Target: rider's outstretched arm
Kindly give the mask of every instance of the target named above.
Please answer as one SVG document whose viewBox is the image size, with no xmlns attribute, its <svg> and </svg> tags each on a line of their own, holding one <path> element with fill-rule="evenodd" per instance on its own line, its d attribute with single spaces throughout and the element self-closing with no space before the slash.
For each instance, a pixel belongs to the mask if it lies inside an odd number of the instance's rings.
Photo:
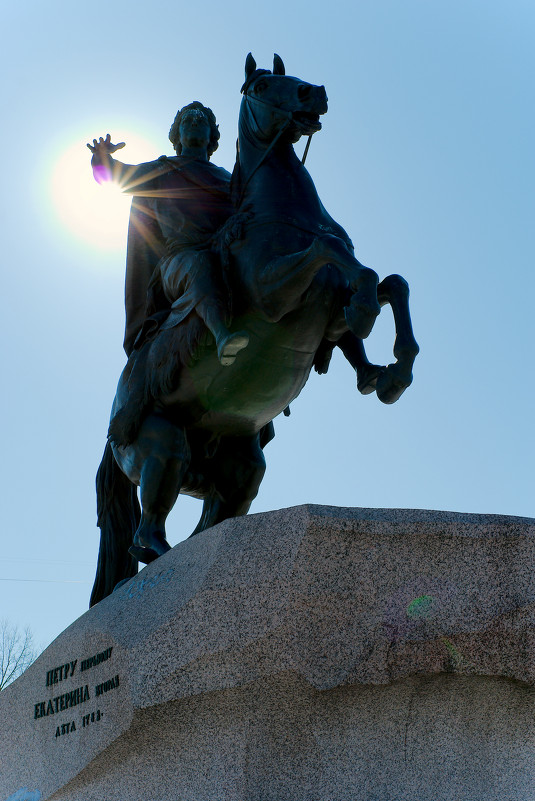
<svg viewBox="0 0 535 801">
<path fill-rule="evenodd" d="M 145 185 L 162 172 L 162 165 L 154 162 L 150 162 L 137 165 L 125 164 L 113 158 L 111 154 L 124 147 L 126 143 L 122 142 L 116 144 L 112 144 L 110 133 L 105 138 L 93 139 L 93 144 L 86 143 L 92 154 L 91 164 L 95 180 L 100 184 L 112 181 L 120 186 L 123 192 L 130 194 L 143 194 L 143 185 Z"/>
<path fill-rule="evenodd" d="M 112 158 L 111 154 L 125 146 L 124 141 L 113 145 L 109 132 L 105 138 L 93 139 L 93 145 L 86 143 L 92 154 L 91 164 L 95 180 L 99 183 L 104 183 L 112 180 L 116 181 L 120 180 L 121 168 L 126 166 Z"/>
</svg>

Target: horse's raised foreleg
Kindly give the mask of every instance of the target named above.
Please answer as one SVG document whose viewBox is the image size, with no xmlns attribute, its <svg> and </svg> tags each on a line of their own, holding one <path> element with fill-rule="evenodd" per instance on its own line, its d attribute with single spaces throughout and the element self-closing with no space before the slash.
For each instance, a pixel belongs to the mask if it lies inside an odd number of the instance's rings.
<svg viewBox="0 0 535 801">
<path fill-rule="evenodd" d="M 259 444 L 259 435 L 250 438 L 230 437 L 222 440 L 213 458 L 214 480 L 214 489 L 204 501 L 202 514 L 199 522 L 191 536 L 207 529 L 226 519 L 247 514 L 251 504 L 256 496 L 265 471 L 265 460 Z"/>
<path fill-rule="evenodd" d="M 116 448 L 115 453 L 121 467 L 133 481 L 139 485 L 142 511 L 140 523 L 134 535 L 133 544 L 129 550 L 136 559 L 147 564 L 171 549 L 165 535 L 165 522 L 178 497 L 182 483 L 190 462 L 190 450 L 184 431 L 164 418 L 152 413 L 145 418 L 136 441 L 126 448 Z"/>
<path fill-rule="evenodd" d="M 367 337 L 380 310 L 377 295 L 378 276 L 374 271 L 361 265 L 349 251 L 342 239 L 332 235 L 324 235 L 315 239 L 310 246 L 300 251 L 274 258 L 265 265 L 259 276 L 258 291 L 258 301 L 269 318 L 276 322 L 298 306 L 319 270 L 327 264 L 331 264 L 339 268 L 348 280 L 352 293 L 350 303 L 346 310 L 346 320 L 349 328 L 356 336 L 363 338 Z"/>
<path fill-rule="evenodd" d="M 385 366 L 370 363 L 366 355 L 363 342 L 351 332 L 345 333 L 336 343 L 357 373 L 357 387 L 362 394 L 368 394 L 375 391 L 382 402 L 390 404 L 395 402 L 412 382 L 412 367 L 419 349 L 413 334 L 408 303 L 409 291 L 407 282 L 400 275 L 390 275 L 378 285 L 378 299 L 382 307 L 389 302 L 393 312 L 396 330 L 396 338 L 394 346 L 395 363 Z"/>
<path fill-rule="evenodd" d="M 419 352 L 419 347 L 414 337 L 410 316 L 409 303 L 409 285 L 401 276 L 395 274 L 386 277 L 378 286 L 378 296 L 381 306 L 389 303 L 392 309 L 395 324 L 396 336 L 393 352 L 397 362 L 383 368 L 376 380 L 375 387 L 377 395 L 382 402 L 390 404 L 395 402 L 412 382 L 412 368 L 416 357 Z"/>
<path fill-rule="evenodd" d="M 356 372 L 357 376 L 357 387 L 360 392 L 365 395 L 372 393 L 376 388 L 377 379 L 381 373 L 385 368 L 383 366 L 374 364 L 368 360 L 362 340 L 350 332 L 347 332 L 340 338 L 336 344 L 342 351 L 344 355 Z"/>
</svg>

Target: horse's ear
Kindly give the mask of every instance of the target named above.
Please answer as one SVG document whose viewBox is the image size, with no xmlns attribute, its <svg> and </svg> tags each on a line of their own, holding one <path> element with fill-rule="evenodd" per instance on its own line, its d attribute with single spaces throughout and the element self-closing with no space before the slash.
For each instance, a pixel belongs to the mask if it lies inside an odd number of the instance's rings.
<svg viewBox="0 0 535 801">
<path fill-rule="evenodd" d="M 285 67 L 283 62 L 279 55 L 275 53 L 273 61 L 273 74 L 278 75 L 285 75 Z"/>
<path fill-rule="evenodd" d="M 253 57 L 251 52 L 247 56 L 245 64 L 245 74 L 246 80 L 255 72 L 256 68 L 256 63 Z"/>
</svg>

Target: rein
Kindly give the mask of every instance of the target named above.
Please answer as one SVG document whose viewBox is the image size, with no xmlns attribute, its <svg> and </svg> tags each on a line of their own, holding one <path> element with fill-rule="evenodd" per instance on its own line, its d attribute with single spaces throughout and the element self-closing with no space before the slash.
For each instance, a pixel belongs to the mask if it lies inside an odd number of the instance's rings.
<svg viewBox="0 0 535 801">
<path fill-rule="evenodd" d="M 273 149 L 275 145 L 291 123 L 292 119 L 292 113 L 283 111 L 279 109 L 287 118 L 285 122 L 275 137 L 262 155 L 244 183 L 236 206 L 239 208 L 248 185 L 254 175 Z M 256 98 L 252 98 L 247 94 L 245 92 L 244 97 L 248 100 L 254 100 L 276 108 L 276 107 L 269 104 Z M 254 112 L 252 112 L 253 118 L 256 123 L 256 119 L 254 116 Z"/>
<path fill-rule="evenodd" d="M 319 223 L 314 227 L 306 227 L 297 220 L 290 217 L 281 217 L 279 216 L 271 218 L 257 219 L 253 215 L 248 219 L 243 220 L 244 227 L 248 230 L 266 225 L 270 226 L 275 224 L 282 225 L 316 236 L 330 234 L 339 238 L 347 245 L 349 243 L 340 235 L 340 231 L 330 226 Z"/>
<path fill-rule="evenodd" d="M 293 118 L 293 113 L 285 111 L 281 109 L 274 104 L 256 97 L 251 96 L 246 92 L 244 92 L 244 96 L 248 99 L 247 100 L 256 102 L 278 110 L 281 114 L 288 117 L 290 122 Z M 307 157 L 311 142 L 313 134 L 310 134 L 308 137 L 306 146 L 302 157 L 301 162 L 304 165 Z M 254 118 L 254 112 L 253 115 Z"/>
<path fill-rule="evenodd" d="M 249 183 L 256 172 L 266 159 L 282 135 L 287 130 L 293 119 L 293 112 L 281 109 L 274 104 L 256 97 L 249 95 L 247 91 L 243 91 L 244 97 L 248 102 L 252 101 L 269 107 L 277 110 L 281 116 L 286 117 L 286 120 L 249 175 L 241 190 L 237 205 L 239 208 L 246 190 Z M 304 165 L 308 152 L 312 137 L 310 133 L 301 162 Z M 251 113 L 255 122 L 257 122 L 254 113 L 251 107 Z M 260 126 L 257 125 L 260 131 Z"/>
<path fill-rule="evenodd" d="M 310 134 L 308 138 L 301 162 L 304 166 L 307 157 L 311 142 L 313 134 Z"/>
</svg>

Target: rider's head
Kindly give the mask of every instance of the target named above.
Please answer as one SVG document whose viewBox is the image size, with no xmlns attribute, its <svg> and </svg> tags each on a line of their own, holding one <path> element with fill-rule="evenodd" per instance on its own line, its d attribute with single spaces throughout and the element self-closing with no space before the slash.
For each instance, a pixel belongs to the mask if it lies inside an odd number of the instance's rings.
<svg viewBox="0 0 535 801">
<path fill-rule="evenodd" d="M 217 148 L 220 135 L 215 116 L 211 109 L 205 106 L 198 101 L 194 101 L 178 111 L 173 123 L 169 132 L 169 138 L 177 154 L 180 155 L 182 151 L 182 145 L 180 137 L 180 126 L 185 114 L 194 112 L 203 114 L 210 127 L 210 137 L 207 149 L 208 159 Z"/>
</svg>

